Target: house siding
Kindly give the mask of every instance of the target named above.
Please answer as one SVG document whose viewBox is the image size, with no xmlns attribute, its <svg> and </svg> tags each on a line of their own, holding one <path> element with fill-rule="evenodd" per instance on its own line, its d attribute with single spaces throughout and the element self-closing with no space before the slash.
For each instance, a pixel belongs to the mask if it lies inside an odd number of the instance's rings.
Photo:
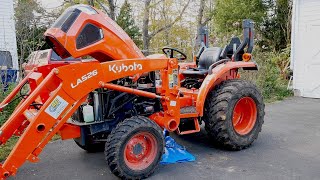
<svg viewBox="0 0 320 180">
<path fill-rule="evenodd" d="M 17 47 L 15 29 L 14 15 L 14 11 L 13 0 L 0 0 L 0 51 L 8 51 L 11 53 L 13 64 L 13 68 L 17 70 L 19 66 L 18 63 Z"/>
</svg>

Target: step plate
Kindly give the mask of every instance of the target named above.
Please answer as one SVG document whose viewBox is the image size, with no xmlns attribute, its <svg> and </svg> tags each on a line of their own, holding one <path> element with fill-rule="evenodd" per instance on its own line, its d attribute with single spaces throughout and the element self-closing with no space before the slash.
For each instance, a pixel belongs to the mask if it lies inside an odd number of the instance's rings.
<svg viewBox="0 0 320 180">
<path fill-rule="evenodd" d="M 196 108 L 193 106 L 189 106 L 185 107 L 182 107 L 180 110 L 180 114 L 186 114 L 197 113 Z"/>
</svg>

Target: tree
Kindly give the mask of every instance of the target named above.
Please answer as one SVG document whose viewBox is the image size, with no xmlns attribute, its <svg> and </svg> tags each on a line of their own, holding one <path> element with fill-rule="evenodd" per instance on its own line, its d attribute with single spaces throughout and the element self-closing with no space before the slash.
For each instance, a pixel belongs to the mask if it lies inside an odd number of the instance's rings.
<svg viewBox="0 0 320 180">
<path fill-rule="evenodd" d="M 200 0 L 200 4 L 197 17 L 197 28 L 199 31 L 200 27 L 207 25 L 207 23 L 211 21 L 213 17 L 213 8 L 209 7 L 209 10 L 208 8 L 207 10 L 205 5 L 206 5 L 208 0 Z M 212 0 L 211 3 L 213 3 Z"/>
<path fill-rule="evenodd" d="M 115 20 L 116 16 L 115 10 L 116 6 L 115 2 L 113 1 L 115 0 L 108 0 L 109 9 L 108 14 L 112 20 Z"/>
<path fill-rule="evenodd" d="M 132 15 L 132 10 L 131 6 L 128 2 L 127 0 L 125 0 L 125 1 L 120 10 L 119 16 L 117 17 L 116 21 L 119 26 L 130 36 L 137 46 L 141 46 L 142 44 L 141 38 L 141 34 L 138 26 L 136 25 Z"/>
<path fill-rule="evenodd" d="M 108 7 L 105 6 L 105 4 L 101 3 L 100 0 L 97 0 L 97 2 L 101 8 L 105 11 L 112 20 L 115 20 L 116 18 L 116 2 L 113 0 L 108 0 Z"/>
<path fill-rule="evenodd" d="M 18 51 L 19 59 L 19 64 L 21 65 L 29 54 L 34 51 L 42 48 L 46 48 L 45 43 L 43 39 L 43 34 L 47 28 L 43 22 L 47 22 L 47 19 L 44 18 L 46 13 L 44 9 L 34 0 L 18 0 L 15 7 L 15 17 L 16 35 Z"/>
<path fill-rule="evenodd" d="M 216 0 L 214 12 L 214 16 L 213 21 L 214 19 L 215 32 L 218 36 L 222 36 L 224 37 L 232 35 L 239 35 L 242 31 L 242 19 L 252 19 L 255 23 L 256 30 L 259 31 L 262 26 L 264 20 L 267 16 L 267 7 L 263 0 Z"/>
<path fill-rule="evenodd" d="M 144 3 L 144 11 L 142 32 L 143 38 L 143 48 L 147 56 L 149 53 L 150 42 L 152 38 L 161 32 L 171 28 L 174 24 L 180 20 L 183 14 L 188 6 L 190 2 L 190 0 L 188 0 L 186 4 L 183 7 L 181 11 L 178 16 L 177 16 L 171 21 L 163 26 L 159 27 L 156 29 L 150 32 L 150 23 L 149 25 L 150 19 L 150 12 L 151 8 L 162 2 L 166 0 L 161 0 L 155 3 L 156 4 L 151 4 L 151 1 L 153 0 L 145 0 Z"/>
<path fill-rule="evenodd" d="M 116 1 L 112 0 L 107 0 L 106 4 L 103 0 L 64 0 L 65 8 L 69 6 L 71 6 L 77 4 L 87 4 L 94 7 L 102 9 L 104 11 L 105 11 L 112 20 L 115 20 L 116 18 Z"/>
<path fill-rule="evenodd" d="M 87 2 L 89 5 L 94 7 L 94 0 L 87 0 Z"/>
<path fill-rule="evenodd" d="M 198 51 L 201 46 L 200 41 L 201 43 L 200 39 L 201 39 L 199 35 L 203 34 L 203 32 L 205 29 L 209 29 L 207 28 L 208 23 L 212 20 L 213 16 L 213 6 L 214 2 L 212 1 L 208 2 L 208 0 L 200 0 L 200 3 L 198 12 L 196 21 L 197 29 L 197 40 L 195 46 L 195 50 Z M 210 37 L 207 42 L 208 44 Z"/>
<path fill-rule="evenodd" d="M 271 1 L 269 5 L 270 6 L 269 11 L 270 17 L 266 19 L 266 20 L 263 25 L 263 27 L 264 27 L 262 31 L 264 38 L 262 44 L 272 48 L 273 49 L 277 51 L 282 51 L 280 50 L 284 49 L 290 44 L 291 40 L 291 28 L 292 6 L 292 0 L 278 0 L 276 1 Z"/>
</svg>

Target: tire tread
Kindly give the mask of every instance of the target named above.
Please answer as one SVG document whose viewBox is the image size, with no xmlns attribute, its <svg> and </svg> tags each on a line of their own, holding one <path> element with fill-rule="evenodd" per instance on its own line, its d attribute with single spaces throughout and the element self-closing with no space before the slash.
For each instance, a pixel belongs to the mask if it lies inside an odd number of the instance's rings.
<svg viewBox="0 0 320 180">
<path fill-rule="evenodd" d="M 164 140 L 161 128 L 154 122 L 147 118 L 142 116 L 135 116 L 130 118 L 126 119 L 118 124 L 116 128 L 114 128 L 110 135 L 108 137 L 107 142 L 105 148 L 105 155 L 107 163 L 112 173 L 122 179 L 143 179 L 148 177 L 153 173 L 157 166 L 157 165 L 153 167 L 151 171 L 147 172 L 144 172 L 141 176 L 137 177 L 138 176 L 132 176 L 124 171 L 120 163 L 118 150 L 119 150 L 124 140 L 125 135 L 126 135 L 138 128 L 144 127 L 148 127 L 152 128 L 156 130 L 156 133 L 161 134 L 161 142 L 158 142 L 160 147 L 162 147 L 162 152 L 163 154 Z M 162 156 L 159 156 L 155 161 L 159 162 Z"/>
<path fill-rule="evenodd" d="M 205 128 L 209 136 L 213 141 L 213 143 L 223 148 L 230 150 L 239 150 L 244 149 L 250 146 L 254 140 L 258 138 L 258 133 L 261 132 L 261 127 L 264 122 L 263 118 L 265 113 L 264 110 L 265 106 L 263 102 L 263 98 L 255 85 L 251 83 L 244 80 L 237 79 L 235 80 L 228 80 L 223 82 L 219 85 L 212 91 L 208 95 L 205 105 L 207 108 L 204 113 Z M 231 127 L 228 126 L 226 122 L 227 115 L 230 110 L 229 105 L 234 95 L 242 89 L 251 89 L 255 92 L 258 97 L 261 97 L 257 105 L 258 111 L 260 112 L 257 118 L 258 126 L 257 132 L 254 136 L 252 140 L 249 144 L 243 145 L 240 143 L 236 142 L 234 137 L 229 132 Z"/>
</svg>

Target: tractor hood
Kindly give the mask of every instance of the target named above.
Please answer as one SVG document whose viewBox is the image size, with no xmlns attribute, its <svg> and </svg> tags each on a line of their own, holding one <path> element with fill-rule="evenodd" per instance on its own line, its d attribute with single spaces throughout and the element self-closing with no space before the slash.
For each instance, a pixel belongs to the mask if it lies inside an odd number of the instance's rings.
<svg viewBox="0 0 320 180">
<path fill-rule="evenodd" d="M 68 8 L 45 33 L 44 36 L 46 41 L 49 45 L 57 54 L 63 58 L 66 58 L 72 56 L 75 58 L 86 56 L 90 56 L 100 61 L 101 62 L 113 60 L 137 58 L 144 58 L 144 57 L 140 50 L 122 28 L 117 25 L 113 20 L 99 10 L 87 5 L 76 5 Z"/>
</svg>

